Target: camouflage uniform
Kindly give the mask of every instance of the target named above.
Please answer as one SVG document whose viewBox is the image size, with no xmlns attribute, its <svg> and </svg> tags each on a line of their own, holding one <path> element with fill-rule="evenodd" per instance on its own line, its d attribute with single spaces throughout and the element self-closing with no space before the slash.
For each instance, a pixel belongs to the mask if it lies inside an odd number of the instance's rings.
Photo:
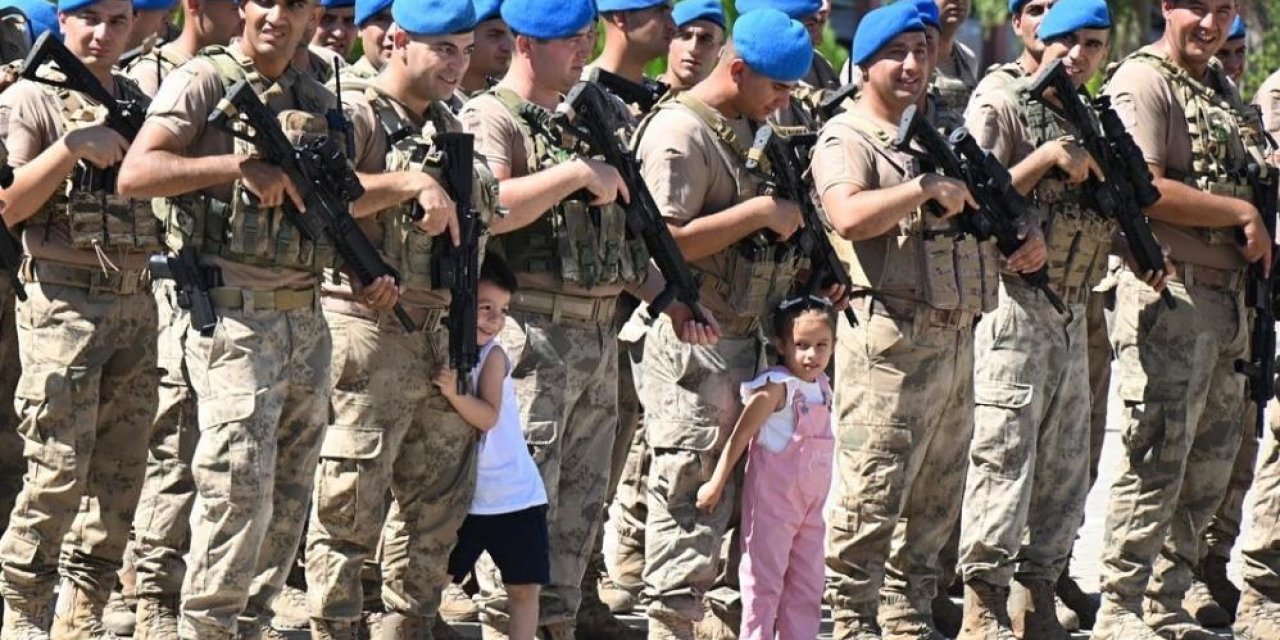
<svg viewBox="0 0 1280 640">
<path fill-rule="evenodd" d="M 22 371 L 14 396 L 27 473 L 0 545 L 0 563 L 8 624 L 9 610 L 34 611 L 46 606 L 60 572 L 68 607 L 58 613 L 67 623 L 58 627 L 63 633 L 87 633 L 97 622 L 116 579 L 145 467 L 145 439 L 136 437 L 149 424 L 156 407 L 156 310 L 149 293 L 145 264 L 146 252 L 160 248 L 160 236 L 145 203 L 121 199 L 112 194 L 74 189 L 71 176 L 24 227 L 25 256 L 21 270 L 29 300 L 16 305 L 17 340 Z M 72 129 L 88 125 L 100 117 L 102 110 L 75 93 L 23 80 L 0 96 L 0 125 L 11 164 L 25 165 Z M 117 91 L 138 91 L 128 80 L 117 76 Z"/>
<path fill-rule="evenodd" d="M 887 638 L 923 637 L 931 633 L 930 604 L 938 588 L 939 554 L 957 518 L 973 422 L 973 327 L 979 313 L 994 306 L 998 281 L 991 247 L 943 230 L 949 223 L 927 219 L 917 211 L 905 217 L 895 232 L 856 243 L 833 237 L 857 287 L 870 293 L 854 302 L 861 322 L 855 328 L 840 323 L 835 353 L 836 378 L 842 381 L 836 392 L 837 473 L 828 520 L 827 559 L 828 575 L 827 602 L 835 609 L 837 639 L 873 631 L 878 617 Z M 870 191 L 898 185 L 920 174 L 916 162 L 890 147 L 897 132 L 850 110 L 830 121 L 821 132 L 812 165 L 818 194 L 835 185 L 851 184 Z"/>
<path fill-rule="evenodd" d="M 955 41 L 950 55 L 939 60 L 929 87 L 928 93 L 935 106 L 931 120 L 939 129 L 950 132 L 962 125 L 964 115 L 979 81 L 976 54 L 963 43 Z"/>
<path fill-rule="evenodd" d="M 17 429 L 18 417 L 14 412 L 13 397 L 21 371 L 16 333 L 15 312 L 16 297 L 6 274 L 0 274 L 0 345 L 0 530 L 6 529 L 16 497 L 22 486 L 22 476 L 25 466 L 22 461 L 22 445 Z"/>
<path fill-rule="evenodd" d="M 1247 355 L 1247 317 L 1242 294 L 1244 270 L 1231 228 L 1201 229 L 1153 221 L 1153 229 L 1168 245 L 1178 273 L 1169 287 L 1178 305 L 1171 311 L 1160 304 L 1156 294 L 1127 270 L 1120 275 L 1112 340 L 1120 366 L 1119 397 L 1124 403 L 1122 434 L 1126 451 L 1119 476 L 1112 489 L 1105 534 L 1101 586 L 1104 602 L 1095 631 L 1100 638 L 1124 637 L 1143 630 L 1134 619 L 1144 613 L 1146 626 L 1171 633 L 1193 624 L 1181 606 L 1198 553 L 1200 537 L 1223 496 L 1241 439 L 1243 381 L 1234 371 L 1234 361 Z M 1231 177 L 1254 155 L 1256 141 L 1245 137 L 1246 111 L 1217 64 L 1212 62 L 1202 83 L 1149 47 L 1136 52 L 1112 70 L 1106 89 L 1149 162 L 1164 165 L 1168 176 L 1217 194 L 1248 199 L 1250 191 Z"/>
<path fill-rule="evenodd" d="M 183 638 L 232 638 L 238 633 L 254 638 L 293 561 L 305 520 L 328 407 L 331 345 L 327 326 L 316 302 L 317 274 L 333 260 L 331 248 L 303 240 L 278 209 L 260 209 L 242 197 L 240 182 L 166 200 L 156 213 L 166 224 L 171 246 L 187 243 L 200 248 L 202 264 L 221 273 L 222 285 L 209 290 L 220 320 L 210 338 L 189 330 L 184 355 L 192 387 L 201 401 L 198 408 L 199 440 L 191 459 L 196 490 L 179 631 Z M 195 157 L 249 151 L 248 146 L 205 124 L 207 118 L 230 85 L 244 78 L 259 92 L 267 89 L 251 62 L 234 46 L 209 48 L 172 73 L 152 103 L 147 121 L 170 131 Z M 321 113 L 335 104 L 332 93 L 290 67 L 262 98 L 278 114 L 290 136 L 328 135 Z"/>
</svg>

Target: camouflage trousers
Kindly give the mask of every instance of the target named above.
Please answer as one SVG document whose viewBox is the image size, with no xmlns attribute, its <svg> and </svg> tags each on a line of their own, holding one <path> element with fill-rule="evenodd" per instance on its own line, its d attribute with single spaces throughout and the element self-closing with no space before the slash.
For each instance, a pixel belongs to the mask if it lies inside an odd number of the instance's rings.
<svg viewBox="0 0 1280 640">
<path fill-rule="evenodd" d="M 1202 538 L 1202 554 L 1228 559 L 1235 544 L 1241 533 L 1245 498 L 1254 481 L 1255 465 L 1258 459 L 1260 442 L 1256 435 L 1255 410 L 1256 403 L 1248 402 L 1242 422 L 1243 433 L 1240 446 L 1232 468 L 1226 492 L 1218 509 L 1214 514 Z"/>
<path fill-rule="evenodd" d="M 1087 357 L 1090 394 L 1089 431 L 1089 488 L 1093 487 L 1097 479 L 1106 430 L 1111 378 L 1112 352 L 1108 326 L 1108 315 L 1114 311 L 1115 293 L 1113 289 L 1090 292 L 1085 309 L 1087 340 Z"/>
<path fill-rule="evenodd" d="M 654 325 L 645 344 L 642 398 L 645 410 L 645 435 L 650 456 L 646 490 L 645 552 L 643 576 L 650 617 L 664 617 L 696 621 L 703 617 L 703 597 L 737 601 L 734 594 L 709 595 L 720 575 L 723 541 L 735 511 L 740 480 L 727 486 L 718 507 L 710 514 L 695 508 L 697 490 L 709 478 L 742 408 L 738 387 L 760 371 L 764 347 L 757 336 L 724 337 L 714 346 L 692 346 L 679 341 L 668 318 L 660 318 Z"/>
<path fill-rule="evenodd" d="M 189 516 L 196 493 L 191 471 L 191 462 L 198 436 L 196 399 L 191 389 L 184 360 L 184 352 L 189 324 L 189 314 L 177 306 L 174 288 L 170 281 L 162 280 L 155 283 L 154 290 L 160 324 L 158 337 L 159 405 L 152 427 L 146 474 L 133 524 L 134 536 L 133 554 L 137 573 L 137 592 L 139 596 L 159 599 L 179 596 L 185 571 L 183 558 L 190 536 Z"/>
<path fill-rule="evenodd" d="M 644 564 L 644 529 L 647 510 L 645 492 L 648 464 L 638 384 L 643 380 L 643 358 L 644 340 L 642 336 L 632 341 L 619 340 L 619 426 L 611 458 L 612 462 L 608 499 L 608 515 L 604 535 L 605 563 L 611 579 L 619 587 L 638 593 L 643 585 L 641 571 Z M 640 329 L 629 324 L 623 331 Z"/>
<path fill-rule="evenodd" d="M 513 373 L 525 440 L 540 471 L 547 493 L 551 582 L 540 591 L 540 625 L 574 621 L 582 599 L 581 584 L 603 520 L 604 502 L 610 471 L 610 457 L 616 431 L 617 391 L 617 340 L 611 323 L 553 322 L 548 314 L 513 312 L 500 339 L 513 361 Z M 478 565 L 476 571 L 481 587 L 480 607 L 483 619 L 496 626 L 505 626 L 505 599 L 501 579 L 492 563 Z"/>
<path fill-rule="evenodd" d="M 1248 588 L 1258 593 L 1271 602 L 1280 602 L 1280 437 L 1280 403 L 1273 399 L 1270 404 L 1268 414 L 1269 432 L 1262 441 L 1261 457 L 1254 480 L 1251 501 L 1253 520 L 1252 525 L 1245 532 L 1241 540 L 1242 576 Z"/>
<path fill-rule="evenodd" d="M 1064 569 L 1083 518 L 1089 479 L 1089 428 L 1090 398 L 1085 307 L 1079 304 L 1069 305 L 1070 318 L 1060 315 L 1039 292 L 1018 281 L 1002 278 L 998 308 L 981 319 L 975 332 L 974 431 L 964 492 L 960 561 L 964 582 L 978 581 L 997 586 L 1008 586 L 1013 578 L 1054 582 Z"/>
<path fill-rule="evenodd" d="M 0 567 L 5 601 L 49 600 L 59 573 L 85 592 L 106 596 L 115 584 L 145 470 L 146 434 L 156 408 L 156 308 L 148 292 L 120 295 L 45 283 L 27 283 L 28 300 L 17 305 L 17 329 L 22 371 L 14 397 L 27 472 L 7 529 L 0 541 Z"/>
<path fill-rule="evenodd" d="M 959 510 L 973 427 L 973 335 L 970 321 L 943 328 L 930 325 L 928 313 L 918 313 L 910 320 L 862 314 L 857 328 L 840 322 L 835 353 L 835 424 L 837 444 L 834 486 L 829 506 L 826 560 L 828 575 L 826 599 L 839 619 L 874 624 L 880 600 L 896 603 L 906 600 L 918 611 L 928 615 L 940 572 L 938 557 Z"/>
<path fill-rule="evenodd" d="M 182 589 L 181 637 L 191 640 L 235 638 L 238 623 L 250 635 L 253 625 L 267 622 L 271 602 L 285 581 L 301 538 L 329 405 L 330 336 L 324 318 L 317 308 L 283 311 L 219 309 L 220 320 L 211 338 L 188 331 L 185 357 L 193 389 L 198 399 L 199 438 L 191 462 L 196 490 L 187 570 Z"/>
<path fill-rule="evenodd" d="M 7 275 L 0 274 L 0 531 L 6 530 L 15 499 L 22 486 L 22 477 L 25 467 L 22 456 L 22 441 L 17 429 L 19 422 L 14 410 L 14 394 L 22 369 L 18 353 L 18 341 L 16 333 L 15 312 L 16 297 Z"/>
<path fill-rule="evenodd" d="M 385 610 L 415 617 L 435 617 L 441 591 L 448 581 L 447 561 L 475 491 L 478 432 L 455 412 L 431 381 L 437 368 L 447 365 L 448 332 L 442 327 L 407 334 L 389 313 L 372 320 L 326 310 L 332 341 L 332 422 L 325 432 L 315 479 L 305 553 L 309 612 L 312 618 L 359 621 L 365 596 L 361 578 L 364 564 L 375 556 L 387 513 L 386 496 L 390 490 L 400 525 L 388 539 L 381 565 Z"/>
<path fill-rule="evenodd" d="M 1156 293 L 1126 270 L 1121 276 L 1111 337 L 1120 366 L 1117 393 L 1125 405 L 1121 433 L 1125 451 L 1120 472 L 1111 490 L 1105 528 L 1100 589 L 1106 599 L 1136 612 L 1143 596 L 1177 607 L 1190 584 L 1192 566 L 1198 561 L 1201 536 L 1222 500 L 1241 439 L 1243 380 L 1234 370 L 1234 362 L 1247 354 L 1247 317 L 1241 294 L 1172 282 L 1168 285 L 1178 304 L 1172 311 L 1163 305 Z"/>
</svg>

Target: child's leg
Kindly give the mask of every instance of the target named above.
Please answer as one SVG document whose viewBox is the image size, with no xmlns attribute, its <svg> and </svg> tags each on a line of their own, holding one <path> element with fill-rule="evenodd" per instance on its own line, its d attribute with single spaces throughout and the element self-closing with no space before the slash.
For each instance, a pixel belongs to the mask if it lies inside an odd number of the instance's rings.
<svg viewBox="0 0 1280 640">
<path fill-rule="evenodd" d="M 821 619 L 821 600 L 824 583 L 824 540 L 825 528 L 820 502 L 811 506 L 796 534 L 792 544 L 783 582 L 778 610 L 777 627 L 778 640 L 811 640 L 818 635 Z"/>
<path fill-rule="evenodd" d="M 752 484 L 749 479 L 743 498 L 741 533 L 742 556 L 739 573 L 743 613 L 740 640 L 773 640 L 775 625 L 784 591 L 783 587 L 789 556 L 799 517 L 791 517 L 792 506 L 783 501 L 773 501 L 755 498 Z"/>
<path fill-rule="evenodd" d="M 539 617 L 539 598 L 540 584 L 505 584 L 507 593 L 509 622 L 508 637 L 512 640 L 535 640 Z"/>
</svg>

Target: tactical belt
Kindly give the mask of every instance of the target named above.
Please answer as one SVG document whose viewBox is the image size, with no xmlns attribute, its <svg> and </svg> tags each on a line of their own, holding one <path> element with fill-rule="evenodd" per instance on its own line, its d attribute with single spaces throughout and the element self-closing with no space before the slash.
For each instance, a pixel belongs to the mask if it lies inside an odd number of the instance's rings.
<svg viewBox="0 0 1280 640">
<path fill-rule="evenodd" d="M 32 282 L 71 287 L 88 290 L 92 293 L 108 293 L 122 295 L 130 295 L 149 291 L 150 279 L 148 269 L 115 271 L 104 271 L 100 268 L 77 266 L 24 257 L 21 272 L 24 282 Z"/>
<path fill-rule="evenodd" d="M 1197 287 L 1236 293 L 1242 290 L 1246 280 L 1246 273 L 1244 269 L 1225 270 L 1199 265 L 1183 263 L 1177 263 L 1174 280 L 1181 282 L 1187 287 Z"/>
<path fill-rule="evenodd" d="M 275 311 L 282 312 L 315 307 L 316 293 L 314 289 L 246 289 L 227 287 L 218 287 L 209 289 L 210 300 L 217 309 L 242 310 L 249 313 L 256 311 Z"/>
<path fill-rule="evenodd" d="M 596 297 L 589 297 L 530 290 L 521 290 L 514 295 L 511 304 L 511 310 L 550 316 L 553 323 L 581 326 L 611 324 L 618 301 L 618 296 Z"/>
<path fill-rule="evenodd" d="M 321 298 L 321 308 L 325 311 L 363 319 L 375 322 L 380 329 L 392 328 L 403 332 L 403 327 L 392 311 L 375 309 L 358 301 L 324 294 Z M 431 333 L 441 328 L 448 312 L 443 308 L 423 308 L 405 307 L 406 312 L 420 331 Z"/>
<path fill-rule="evenodd" d="M 945 310 L 932 307 L 924 303 L 883 296 L 867 296 L 853 300 L 851 304 L 868 317 L 878 315 L 889 317 L 896 320 L 913 321 L 921 314 L 925 315 L 924 319 L 929 327 L 947 330 L 968 330 L 973 328 L 979 316 L 978 312 L 960 309 Z"/>
</svg>

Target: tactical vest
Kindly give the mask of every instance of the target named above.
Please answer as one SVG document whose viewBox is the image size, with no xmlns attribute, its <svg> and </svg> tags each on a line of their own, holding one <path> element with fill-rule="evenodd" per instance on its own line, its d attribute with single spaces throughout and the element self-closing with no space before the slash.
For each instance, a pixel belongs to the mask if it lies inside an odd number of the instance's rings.
<svg viewBox="0 0 1280 640">
<path fill-rule="evenodd" d="M 936 70 L 928 88 L 928 94 L 934 102 L 935 109 L 933 119 L 934 124 L 948 133 L 964 125 L 963 116 L 973 91 L 979 81 L 971 61 L 961 48 L 961 44 L 957 42 L 952 47 L 951 58 L 958 72 L 957 76 L 948 76 Z"/>
<path fill-rule="evenodd" d="M 419 171 L 427 173 L 443 184 L 444 159 L 431 143 L 436 132 L 461 132 L 461 124 L 439 103 L 432 103 L 425 126 L 418 127 L 403 118 L 384 94 L 371 87 L 364 90 L 365 97 L 373 108 L 381 128 L 387 137 L 386 172 Z M 432 254 L 436 239 L 417 227 L 412 218 L 416 199 L 411 199 L 377 213 L 378 219 L 384 230 L 381 250 L 388 262 L 401 273 L 403 286 L 427 291 L 432 288 Z M 481 240 L 480 260 L 483 260 L 483 249 L 487 239 L 489 222 L 498 210 L 498 183 L 483 161 L 478 158 L 473 164 L 472 205 L 480 216 L 484 230 Z"/>
<path fill-rule="evenodd" d="M 761 231 L 742 240 L 724 251 L 725 268 L 722 274 L 715 274 L 699 269 L 703 288 L 711 290 L 726 302 L 739 316 L 764 316 L 771 312 L 792 290 L 797 274 L 803 265 L 801 251 L 792 243 L 769 242 Z M 689 111 L 705 126 L 713 132 L 719 144 L 717 151 L 734 177 L 737 203 L 761 195 L 759 183 L 745 170 L 749 149 L 726 122 L 708 106 L 686 92 L 681 92 L 655 106 L 654 110 L 639 124 L 634 140 L 638 142 L 656 114 L 664 109 L 683 108 Z"/>
<path fill-rule="evenodd" d="M 1062 172 L 1052 171 L 1038 183 L 1029 198 L 1038 215 L 1048 252 L 1047 264 L 1050 286 L 1069 302 L 1083 302 L 1082 298 L 1069 299 L 1071 295 L 1081 296 L 1101 281 L 1107 271 L 1107 262 L 1115 226 L 1114 221 L 1084 205 L 1082 186 L 1065 183 Z M 1038 148 L 1052 141 L 1071 136 L 1056 115 L 1042 103 L 1030 97 L 1029 79 L 1023 77 L 1005 88 L 1013 95 L 1026 126 L 1031 148 Z"/>
<path fill-rule="evenodd" d="M 161 85 L 164 78 L 175 69 L 186 63 L 188 60 L 179 55 L 172 52 L 163 47 L 156 47 L 129 62 L 125 69 L 126 76 L 133 74 L 134 69 L 146 65 L 153 65 L 157 78 L 161 80 Z"/>
<path fill-rule="evenodd" d="M 1191 142 L 1192 170 L 1186 176 L 1170 171 L 1167 177 L 1179 180 L 1202 191 L 1252 201 L 1253 193 L 1246 180 L 1248 166 L 1253 163 L 1264 165 L 1266 144 L 1261 134 L 1263 129 L 1255 110 L 1244 104 L 1230 84 L 1217 60 L 1210 61 L 1205 82 L 1199 81 L 1148 46 L 1130 55 L 1121 65 L 1131 60 L 1149 65 L 1169 82 L 1177 101 L 1184 111 Z M 1194 227 L 1194 231 L 1208 244 L 1233 244 L 1237 242 L 1234 227 L 1212 228 Z M 1108 71 L 1108 81 L 1118 66 L 1114 64 Z"/>
<path fill-rule="evenodd" d="M 166 222 L 166 244 L 175 250 L 187 245 L 199 246 L 204 254 L 217 255 L 234 261 L 258 266 L 281 267 L 318 273 L 335 263 L 335 254 L 327 238 L 305 239 L 288 220 L 283 207 L 263 208 L 238 179 L 233 185 L 231 200 L 227 203 L 199 193 L 155 200 L 155 215 Z M 224 87 L 228 89 L 240 80 L 247 80 L 266 104 L 269 95 L 289 91 L 300 108 L 281 111 L 278 116 L 285 134 L 295 145 L 314 138 L 331 135 L 325 118 L 317 114 L 326 108 L 325 98 L 310 85 L 291 67 L 279 81 L 268 85 L 254 67 L 252 61 L 230 47 L 210 46 L 198 53 L 213 64 Z M 250 144 L 236 137 L 232 153 L 254 156 L 256 152 Z"/>
<path fill-rule="evenodd" d="M 90 173 L 113 175 L 118 167 L 103 169 L 92 168 L 85 161 L 78 164 L 32 220 L 32 224 L 56 224 L 65 217 L 68 225 L 71 244 L 74 249 L 100 251 L 110 249 L 128 252 L 154 252 L 161 248 L 160 224 L 153 216 L 149 202 L 120 197 L 115 191 L 113 182 L 104 189 L 101 184 L 93 188 L 81 182 Z M 106 110 L 105 106 L 87 101 L 81 93 L 40 83 L 41 88 L 55 99 L 61 109 L 66 132 L 99 124 Z M 117 95 L 142 94 L 132 81 L 125 77 L 115 75 Z M 50 69 L 43 69 L 40 74 L 51 77 L 57 74 Z"/>
<path fill-rule="evenodd" d="M 854 282 L 863 284 L 875 292 L 908 297 L 940 310 L 959 310 L 978 313 L 994 308 L 997 302 L 1000 262 L 994 242 L 980 242 L 971 236 L 958 233 L 952 222 L 917 210 L 901 219 L 897 233 L 866 240 L 853 242 L 832 236 L 833 245 L 850 266 Z M 906 179 L 920 175 L 920 168 L 914 160 L 905 166 L 893 150 L 893 135 L 856 114 L 829 121 L 827 126 L 841 128 L 862 139 Z"/>
<path fill-rule="evenodd" d="M 595 208 L 579 198 L 561 201 L 530 225 L 499 237 L 496 242 L 512 269 L 519 273 L 554 273 L 563 281 L 585 288 L 639 282 L 647 276 L 648 253 L 641 239 L 628 239 L 625 210 L 617 203 Z M 507 108 L 526 138 L 532 141 L 533 147 L 528 156 L 527 170 L 532 174 L 574 159 L 576 144 L 561 133 L 550 112 L 521 98 L 508 89 L 498 87 L 487 92 Z"/>
</svg>

